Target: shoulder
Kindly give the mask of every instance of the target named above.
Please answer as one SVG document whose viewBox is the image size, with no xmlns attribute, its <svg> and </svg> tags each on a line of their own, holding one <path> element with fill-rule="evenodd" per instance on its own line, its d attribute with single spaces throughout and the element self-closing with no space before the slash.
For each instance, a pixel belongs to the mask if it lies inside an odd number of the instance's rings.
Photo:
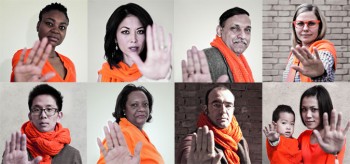
<svg viewBox="0 0 350 164">
<path fill-rule="evenodd" d="M 306 130 L 300 134 L 298 138 L 299 142 L 303 139 L 307 137 L 310 137 L 312 133 L 312 130 Z"/>
<path fill-rule="evenodd" d="M 79 150 L 67 144 L 66 144 L 62 150 L 57 155 L 53 157 L 53 159 L 52 163 L 68 163 L 77 164 L 81 164 L 82 162 L 81 156 Z"/>
<path fill-rule="evenodd" d="M 221 52 L 217 49 L 218 48 L 213 47 L 204 49 L 203 50 L 207 57 L 211 55 L 221 55 Z"/>
<path fill-rule="evenodd" d="M 69 62 L 70 64 L 74 65 L 72 61 L 67 57 L 66 56 L 61 54 L 57 52 L 57 53 L 61 59 L 62 60 L 65 62 Z"/>
</svg>

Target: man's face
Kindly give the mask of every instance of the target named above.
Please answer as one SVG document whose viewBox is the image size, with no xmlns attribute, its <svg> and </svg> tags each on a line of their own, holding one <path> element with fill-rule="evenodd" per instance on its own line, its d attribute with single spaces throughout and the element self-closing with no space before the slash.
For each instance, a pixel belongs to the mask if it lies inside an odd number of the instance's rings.
<svg viewBox="0 0 350 164">
<path fill-rule="evenodd" d="M 232 93 L 229 90 L 220 88 L 216 88 L 209 93 L 208 98 L 207 111 L 208 109 L 207 114 L 212 123 L 217 127 L 223 129 L 223 128 L 227 128 L 230 124 L 231 123 L 234 111 L 234 97 Z"/>
<path fill-rule="evenodd" d="M 248 47 L 250 42 L 251 28 L 251 22 L 249 16 L 245 14 L 240 14 L 242 15 L 235 15 L 227 19 L 224 23 L 224 27 L 218 26 L 217 29 L 217 34 L 221 37 L 224 42 L 232 51 L 238 55 L 242 54 L 247 48 Z"/>
<path fill-rule="evenodd" d="M 62 112 L 56 112 L 51 116 L 48 115 L 48 114 L 41 110 L 42 109 L 46 109 L 46 111 L 58 108 L 55 100 L 51 95 L 47 95 L 45 94 L 43 95 L 39 95 L 34 98 L 33 101 L 31 108 L 31 112 L 28 115 L 28 116 L 30 120 L 36 128 L 38 130 L 41 132 L 49 132 L 54 131 L 57 122 L 59 122 L 59 121 L 62 116 Z M 36 110 L 40 110 L 42 111 L 38 114 L 33 111 L 38 111 Z"/>
</svg>

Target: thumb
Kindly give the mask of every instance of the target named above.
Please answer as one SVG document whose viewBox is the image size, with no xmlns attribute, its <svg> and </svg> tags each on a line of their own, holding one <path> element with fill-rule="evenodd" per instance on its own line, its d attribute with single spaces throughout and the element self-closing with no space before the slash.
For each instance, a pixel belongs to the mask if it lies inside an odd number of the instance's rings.
<svg viewBox="0 0 350 164">
<path fill-rule="evenodd" d="M 216 82 L 219 83 L 223 83 L 228 82 L 229 78 L 227 75 L 223 75 L 219 77 Z"/>
<path fill-rule="evenodd" d="M 292 67 L 291 65 L 291 68 L 303 74 L 303 69 L 301 67 L 293 65 Z"/>
<path fill-rule="evenodd" d="M 139 158 L 142 146 L 142 142 L 140 142 L 142 141 L 138 142 L 135 148 L 134 153 L 134 157 L 135 157 Z"/>
<path fill-rule="evenodd" d="M 128 55 L 131 59 L 138 67 L 140 69 L 141 66 L 142 68 L 144 64 L 139 55 L 140 54 L 135 53 L 131 53 Z"/>
<path fill-rule="evenodd" d="M 50 72 L 46 74 L 40 79 L 41 82 L 45 82 L 49 80 L 55 76 L 57 75 L 53 72 Z"/>
<path fill-rule="evenodd" d="M 38 156 L 34 159 L 33 160 L 31 163 L 35 164 L 39 164 L 39 163 L 42 159 L 42 157 L 40 156 Z"/>
<path fill-rule="evenodd" d="M 223 153 L 221 152 L 219 152 L 214 158 L 212 163 L 215 164 L 220 164 L 221 162 L 220 161 L 223 156 Z"/>
<path fill-rule="evenodd" d="M 320 144 L 321 147 L 323 147 L 324 143 L 322 138 L 321 135 L 318 130 L 313 130 L 313 132 L 315 135 L 317 139 L 319 144 Z"/>
</svg>

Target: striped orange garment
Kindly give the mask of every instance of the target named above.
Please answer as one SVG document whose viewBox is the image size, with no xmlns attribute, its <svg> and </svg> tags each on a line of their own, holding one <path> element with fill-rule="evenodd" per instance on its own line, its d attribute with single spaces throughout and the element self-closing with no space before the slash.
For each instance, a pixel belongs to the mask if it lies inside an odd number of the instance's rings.
<svg viewBox="0 0 350 164">
<path fill-rule="evenodd" d="M 98 74 L 102 76 L 101 81 L 102 82 L 130 82 L 135 81 L 141 77 L 142 75 L 139 70 L 136 64 L 134 64 L 130 67 L 122 61 L 118 63 L 119 67 L 120 68 L 117 68 L 114 66 L 113 65 L 111 70 L 110 65 L 106 61 L 103 65 L 101 70 L 97 72 L 99 73 Z"/>
<path fill-rule="evenodd" d="M 46 61 L 43 67 L 41 75 L 44 75 L 50 72 L 54 72 L 56 75 L 52 78 L 47 81 L 48 82 L 76 82 L 76 74 L 75 67 L 73 63 L 70 59 L 63 55 L 57 52 L 56 52 L 63 63 L 64 66 L 67 71 L 66 76 L 63 78 L 61 77 L 50 63 L 49 61 Z M 14 54 L 12 61 L 12 65 L 11 82 L 14 82 L 14 71 L 15 67 L 19 61 L 20 59 L 20 57 L 23 51 L 23 49 L 19 50 Z M 25 62 L 27 58 L 31 50 L 32 49 L 28 49 L 26 52 L 24 60 Z"/>
<path fill-rule="evenodd" d="M 253 76 L 250 68 L 243 54 L 241 54 L 238 56 L 229 48 L 227 46 L 219 36 L 215 36 L 217 37 L 210 43 L 211 45 L 212 46 L 218 48 L 221 53 L 222 53 L 228 64 L 232 73 L 233 77 L 235 82 L 254 82 Z"/>
<path fill-rule="evenodd" d="M 202 127 L 205 125 L 207 125 L 209 129 L 213 131 L 214 135 L 214 142 L 220 145 L 225 149 L 223 151 L 228 162 L 229 163 L 235 164 L 239 164 L 240 163 L 240 159 L 236 152 L 237 152 L 238 148 L 238 144 L 239 142 L 242 138 L 243 137 L 242 132 L 237 121 L 234 115 L 230 124 L 227 128 L 223 129 L 220 129 L 216 128 L 216 126 L 212 124 L 208 117 L 202 112 L 199 117 L 197 124 L 198 127 Z"/>
<path fill-rule="evenodd" d="M 334 61 L 334 69 L 336 69 L 337 59 L 336 50 L 332 42 L 331 42 L 327 40 L 319 40 L 310 45 L 311 46 L 307 49 L 311 52 L 311 54 L 315 55 L 314 52 L 314 47 L 316 47 L 318 51 L 327 51 L 331 53 L 333 57 Z M 297 71 L 291 68 L 290 69 L 287 79 L 286 78 L 287 82 L 294 82 L 295 76 Z M 312 82 L 312 79 L 300 73 L 300 81 L 303 82 Z M 299 66 L 302 67 L 302 63 L 295 57 L 293 61 L 293 65 Z M 289 59 L 292 54 L 292 51 L 289 56 Z"/>
</svg>

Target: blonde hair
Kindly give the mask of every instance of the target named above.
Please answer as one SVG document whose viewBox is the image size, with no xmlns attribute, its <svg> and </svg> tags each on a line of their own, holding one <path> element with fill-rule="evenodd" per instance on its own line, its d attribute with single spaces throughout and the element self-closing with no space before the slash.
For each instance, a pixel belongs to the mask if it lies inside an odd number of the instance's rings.
<svg viewBox="0 0 350 164">
<path fill-rule="evenodd" d="M 296 11 L 293 18 L 293 22 L 295 21 L 298 16 L 302 13 L 312 11 L 320 22 L 319 26 L 318 35 L 316 39 L 314 41 L 322 40 L 325 36 L 327 29 L 326 20 L 324 16 L 316 5 L 310 4 L 308 4 L 304 3 L 306 4 L 301 4 L 301 5 L 297 7 Z M 301 44 L 301 42 L 297 37 L 294 24 L 292 23 L 293 31 L 292 40 L 292 44 L 294 48 L 296 45 Z"/>
</svg>

